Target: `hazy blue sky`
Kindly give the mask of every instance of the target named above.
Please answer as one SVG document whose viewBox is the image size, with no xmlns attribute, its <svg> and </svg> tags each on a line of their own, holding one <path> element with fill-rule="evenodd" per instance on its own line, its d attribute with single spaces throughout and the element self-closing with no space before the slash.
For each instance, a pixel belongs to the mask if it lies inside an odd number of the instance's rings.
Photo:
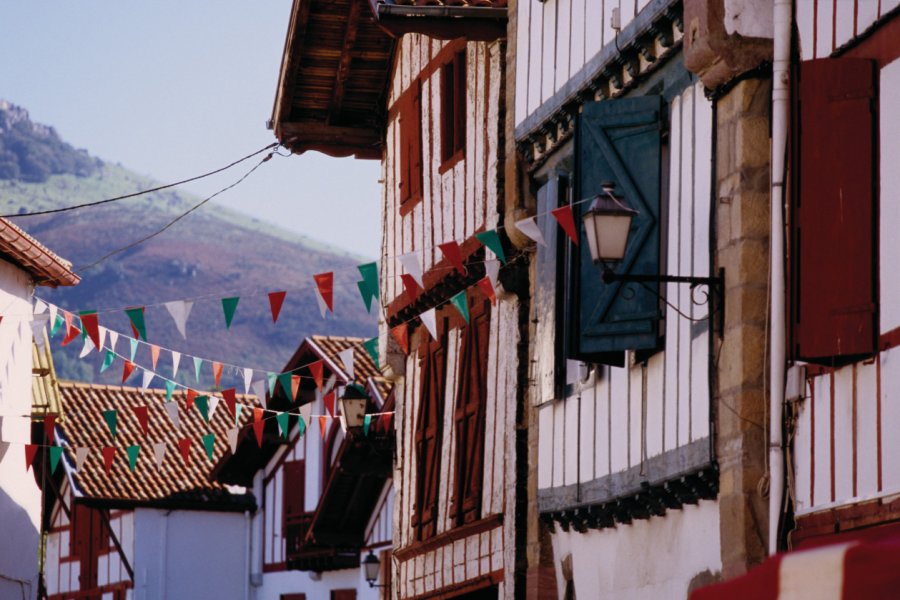
<svg viewBox="0 0 900 600">
<path fill-rule="evenodd" d="M 20 0 L 4 3 L 0 31 L 0 97 L 29 109 L 33 120 L 55 126 L 65 140 L 100 157 L 165 182 L 186 178 L 218 167 L 274 141 L 273 133 L 264 127 L 271 114 L 291 0 L 203 0 Z M 380 202 L 378 162 L 331 158 L 315 153 L 269 161 L 240 186 L 218 198 L 222 203 L 301 233 L 373 258 L 378 254 Z M 209 194 L 238 178 L 245 166 L 185 188 L 198 194 Z"/>
</svg>

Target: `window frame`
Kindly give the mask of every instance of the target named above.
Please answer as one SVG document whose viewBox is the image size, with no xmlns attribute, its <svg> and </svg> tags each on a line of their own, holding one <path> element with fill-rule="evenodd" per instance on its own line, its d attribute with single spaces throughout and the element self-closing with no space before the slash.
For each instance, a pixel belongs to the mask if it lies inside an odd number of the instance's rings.
<svg viewBox="0 0 900 600">
<path fill-rule="evenodd" d="M 444 64 L 440 67 L 441 103 L 440 123 L 441 139 L 440 150 L 442 158 L 438 174 L 442 174 L 454 166 L 465 157 L 467 136 L 467 56 L 466 47 L 458 51 Z"/>
</svg>

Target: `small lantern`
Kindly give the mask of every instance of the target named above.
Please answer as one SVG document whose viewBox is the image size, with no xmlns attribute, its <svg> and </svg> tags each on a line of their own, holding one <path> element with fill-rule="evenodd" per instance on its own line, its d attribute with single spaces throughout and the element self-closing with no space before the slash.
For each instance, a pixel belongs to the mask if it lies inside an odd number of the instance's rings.
<svg viewBox="0 0 900 600">
<path fill-rule="evenodd" d="M 621 196 L 614 195 L 615 185 L 609 181 L 602 184 L 603 193 L 597 196 L 583 216 L 583 220 L 591 256 L 594 263 L 621 261 L 625 254 L 626 244 L 633 217 L 638 212 L 625 205 Z"/>
<path fill-rule="evenodd" d="M 340 399 L 341 407 L 341 419 L 347 429 L 357 429 L 363 427 L 366 412 L 366 408 L 369 396 L 361 385 L 354 383 L 350 383 L 344 388 L 344 392 Z"/>
<path fill-rule="evenodd" d="M 380 561 L 370 550 L 368 554 L 362 562 L 364 568 L 365 578 L 370 587 L 383 587 L 381 586 L 376 586 L 375 582 L 378 577 L 380 569 Z"/>
</svg>

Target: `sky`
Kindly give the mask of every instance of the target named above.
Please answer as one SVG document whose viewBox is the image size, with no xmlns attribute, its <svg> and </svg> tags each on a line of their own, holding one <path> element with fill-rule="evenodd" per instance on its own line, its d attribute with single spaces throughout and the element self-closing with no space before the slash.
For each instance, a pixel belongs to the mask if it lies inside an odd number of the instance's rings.
<svg viewBox="0 0 900 600">
<path fill-rule="evenodd" d="M 39 0 L 4 3 L 0 29 L 0 97 L 28 109 L 34 121 L 54 126 L 64 140 L 95 155 L 166 183 L 216 169 L 276 141 L 265 125 L 271 114 L 292 0 L 146 0 L 141 2 L 117 0 Z M 379 161 L 332 158 L 313 152 L 269 161 L 243 183 L 215 200 L 229 207 L 363 256 L 377 257 L 380 237 Z M 205 197 L 237 179 L 254 163 L 247 162 L 223 174 L 182 188 Z M 212 203 L 202 210 L 216 210 Z"/>
</svg>

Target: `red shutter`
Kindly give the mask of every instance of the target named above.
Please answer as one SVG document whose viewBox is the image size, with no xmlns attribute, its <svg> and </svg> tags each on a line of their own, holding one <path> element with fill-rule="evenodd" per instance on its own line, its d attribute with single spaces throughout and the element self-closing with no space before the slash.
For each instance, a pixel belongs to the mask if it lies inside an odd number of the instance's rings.
<svg viewBox="0 0 900 600">
<path fill-rule="evenodd" d="M 455 71 L 454 100 L 454 153 L 465 151 L 466 141 L 467 104 L 466 100 L 468 84 L 467 80 L 466 59 L 466 51 L 464 49 L 455 55 L 454 60 Z"/>
<path fill-rule="evenodd" d="M 424 348 L 425 352 L 421 359 L 422 383 L 415 435 L 415 443 L 417 462 L 416 485 L 416 503 L 413 523 L 419 540 L 428 539 L 436 533 L 436 524 L 438 509 L 438 489 L 439 485 L 445 382 L 445 352 L 441 339 L 428 343 Z"/>
<path fill-rule="evenodd" d="M 346 589 L 342 590 L 335 590 L 331 591 L 331 600 L 356 600 L 357 596 L 357 591 L 354 589 Z"/>
<path fill-rule="evenodd" d="M 467 113 L 466 108 L 467 81 L 466 68 L 466 50 L 455 53 L 449 62 L 441 67 L 441 112 L 440 116 L 441 128 L 441 162 L 445 163 L 455 158 L 465 150 Z"/>
<path fill-rule="evenodd" d="M 282 467 L 283 481 L 283 526 L 286 527 L 304 514 L 305 492 L 305 461 L 288 461 L 284 463 Z"/>
<path fill-rule="evenodd" d="M 816 363 L 836 364 L 874 353 L 877 328 L 875 261 L 875 164 L 874 63 L 868 60 L 840 58 L 801 62 L 798 99 L 799 113 L 795 162 L 797 186 L 794 201 L 792 241 L 792 353 L 794 358 Z"/>
<path fill-rule="evenodd" d="M 422 135 L 421 128 L 422 122 L 421 99 L 421 87 L 419 82 L 415 81 L 411 86 L 413 95 L 411 101 L 412 118 L 408 120 L 410 127 L 410 177 L 411 198 L 414 203 L 421 199 L 423 191 L 423 178 Z"/>
<path fill-rule="evenodd" d="M 421 90 L 419 81 L 415 81 L 397 102 L 399 106 L 398 117 L 400 132 L 400 141 L 397 153 L 400 165 L 398 186 L 401 214 L 406 214 L 422 196 L 423 186 L 422 171 L 421 108 Z"/>
</svg>

